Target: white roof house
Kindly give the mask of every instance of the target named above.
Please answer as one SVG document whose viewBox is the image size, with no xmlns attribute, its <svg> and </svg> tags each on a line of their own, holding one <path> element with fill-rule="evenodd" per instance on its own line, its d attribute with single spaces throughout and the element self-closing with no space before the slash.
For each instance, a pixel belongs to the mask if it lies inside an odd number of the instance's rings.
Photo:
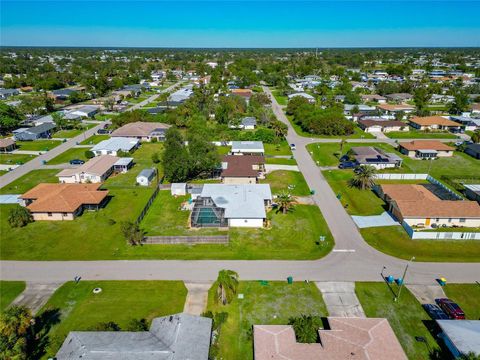
<svg viewBox="0 0 480 360">
<path fill-rule="evenodd" d="M 193 95 L 193 91 L 192 88 L 186 87 L 183 88 L 173 93 L 169 96 L 168 100 L 174 102 L 183 102 L 185 101 Z"/>
<path fill-rule="evenodd" d="M 231 153 L 234 154 L 264 154 L 264 149 L 263 142 L 259 141 L 232 141 Z"/>
<path fill-rule="evenodd" d="M 288 99 L 290 100 L 295 97 L 302 97 L 308 100 L 310 103 L 314 103 L 315 101 L 315 97 L 307 93 L 301 92 L 297 93 L 296 93 L 288 95 Z"/>
<path fill-rule="evenodd" d="M 103 155 L 112 155 L 116 156 L 119 151 L 127 152 L 131 152 L 139 146 L 139 140 L 131 138 L 116 137 L 118 138 L 112 138 L 102 141 L 94 146 L 91 150 L 96 156 Z"/>
<path fill-rule="evenodd" d="M 463 320 L 459 321 L 449 320 L 437 320 L 437 324 L 441 327 L 442 332 L 439 336 L 444 340 L 445 344 L 455 358 L 459 357 L 464 354 L 472 353 L 480 357 L 480 320 Z"/>
<path fill-rule="evenodd" d="M 90 105 L 85 105 L 69 112 L 73 115 L 77 115 L 81 117 L 91 117 L 96 114 L 99 108 L 98 106 Z"/>
</svg>

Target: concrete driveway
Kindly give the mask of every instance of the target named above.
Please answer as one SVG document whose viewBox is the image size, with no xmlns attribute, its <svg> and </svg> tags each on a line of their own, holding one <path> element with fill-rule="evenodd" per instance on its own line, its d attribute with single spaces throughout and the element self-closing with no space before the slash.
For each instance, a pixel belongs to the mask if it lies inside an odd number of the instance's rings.
<svg viewBox="0 0 480 360">
<path fill-rule="evenodd" d="M 447 297 L 444 292 L 442 287 L 439 285 L 423 285 L 414 284 L 410 285 L 405 285 L 421 304 L 428 304 L 426 303 L 435 304 L 435 299 L 440 298 L 445 298 Z"/>
<path fill-rule="evenodd" d="M 321 292 L 328 311 L 330 316 L 335 317 L 366 317 L 362 307 L 355 293 L 355 282 L 315 282 L 316 285 Z"/>
<path fill-rule="evenodd" d="M 400 225 L 388 212 L 384 212 L 380 215 L 368 216 L 351 216 L 356 225 L 360 228 L 378 227 L 389 226 Z"/>
<path fill-rule="evenodd" d="M 62 284 L 62 282 L 36 283 L 38 282 L 27 282 L 25 290 L 12 302 L 12 305 L 24 306 L 28 308 L 35 314 L 46 304 L 49 299 L 53 294 Z"/>
</svg>

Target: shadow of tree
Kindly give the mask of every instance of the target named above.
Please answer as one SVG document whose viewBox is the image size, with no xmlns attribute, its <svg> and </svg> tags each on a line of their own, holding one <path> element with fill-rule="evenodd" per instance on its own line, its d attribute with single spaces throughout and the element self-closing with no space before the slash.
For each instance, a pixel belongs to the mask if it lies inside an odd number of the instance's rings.
<svg viewBox="0 0 480 360">
<path fill-rule="evenodd" d="M 28 359 L 38 359 L 45 355 L 47 347 L 50 343 L 49 332 L 52 327 L 60 322 L 60 311 L 57 307 L 52 309 L 47 309 L 35 318 L 35 322 L 32 327 L 32 331 L 33 335 L 31 340 L 28 346 Z"/>
</svg>

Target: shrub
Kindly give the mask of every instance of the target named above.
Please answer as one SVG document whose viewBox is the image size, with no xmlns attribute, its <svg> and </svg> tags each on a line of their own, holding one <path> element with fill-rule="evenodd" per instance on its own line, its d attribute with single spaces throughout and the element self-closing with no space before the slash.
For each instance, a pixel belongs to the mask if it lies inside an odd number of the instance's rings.
<svg viewBox="0 0 480 360">
<path fill-rule="evenodd" d="M 13 228 L 26 226 L 28 223 L 33 222 L 33 218 L 29 211 L 26 208 L 18 206 L 9 210 L 8 221 L 11 227 Z"/>
<path fill-rule="evenodd" d="M 289 325 L 292 325 L 294 330 L 297 341 L 301 343 L 314 343 L 318 342 L 319 338 L 318 330 L 322 323 L 321 318 L 317 316 L 306 315 L 302 315 L 299 317 L 289 319 Z"/>
<path fill-rule="evenodd" d="M 84 152 L 84 154 L 87 159 L 93 159 L 91 158 L 95 157 L 95 155 L 92 151 L 88 150 Z"/>
</svg>

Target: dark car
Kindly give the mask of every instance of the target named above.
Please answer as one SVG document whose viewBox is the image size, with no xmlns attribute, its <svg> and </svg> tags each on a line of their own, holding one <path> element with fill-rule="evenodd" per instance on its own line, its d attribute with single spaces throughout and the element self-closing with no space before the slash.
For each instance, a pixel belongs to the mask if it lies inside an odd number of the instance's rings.
<svg viewBox="0 0 480 360">
<path fill-rule="evenodd" d="M 98 129 L 97 132 L 97 134 L 104 135 L 110 134 L 111 132 L 111 130 L 105 129 Z"/>
<path fill-rule="evenodd" d="M 450 319 L 461 320 L 465 319 L 465 315 L 463 311 L 458 304 L 447 298 L 438 298 L 440 299 L 435 299 L 435 301 L 440 308 L 448 315 Z"/>
<path fill-rule="evenodd" d="M 344 155 L 340 158 L 340 162 L 342 162 L 349 161 L 350 157 L 348 155 Z"/>
<path fill-rule="evenodd" d="M 340 169 L 351 169 L 356 167 L 357 166 L 355 162 L 351 161 L 345 161 L 339 164 L 339 166 Z"/>
<path fill-rule="evenodd" d="M 433 320 L 445 320 L 449 319 L 449 315 L 448 317 L 439 306 L 434 304 L 424 304 L 422 305 L 424 309 L 429 315 Z"/>
<path fill-rule="evenodd" d="M 78 159 L 73 159 L 68 162 L 72 165 L 81 165 L 85 163 L 85 161 Z"/>
</svg>

